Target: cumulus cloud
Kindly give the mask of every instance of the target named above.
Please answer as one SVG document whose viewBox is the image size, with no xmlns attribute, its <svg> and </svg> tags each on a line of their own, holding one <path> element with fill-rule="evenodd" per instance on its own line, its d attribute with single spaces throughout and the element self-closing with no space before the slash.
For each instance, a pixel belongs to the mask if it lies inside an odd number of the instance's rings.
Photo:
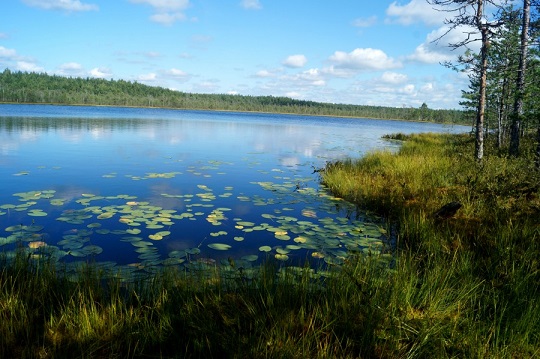
<svg viewBox="0 0 540 359">
<path fill-rule="evenodd" d="M 138 4 L 146 4 L 151 6 L 154 10 L 154 14 L 149 18 L 153 21 L 165 25 L 170 25 L 177 21 L 182 21 L 186 20 L 186 16 L 184 12 L 190 5 L 189 0 L 129 0 L 130 2 Z"/>
<path fill-rule="evenodd" d="M 256 77 L 265 78 L 274 77 L 275 75 L 271 72 L 267 70 L 259 70 L 255 75 Z"/>
<path fill-rule="evenodd" d="M 387 56 L 382 50 L 369 48 L 358 48 L 348 53 L 341 51 L 336 51 L 329 59 L 335 66 L 347 69 L 360 70 L 383 70 L 402 67 L 401 63 Z"/>
<path fill-rule="evenodd" d="M 448 13 L 435 10 L 426 0 L 411 0 L 410 2 L 404 5 L 400 5 L 395 1 L 390 4 L 386 11 L 388 17 L 388 21 L 398 23 L 404 25 L 408 25 L 419 22 L 422 22 L 428 25 L 442 25 Z"/>
<path fill-rule="evenodd" d="M 435 50 L 430 48 L 429 44 L 421 44 L 416 48 L 414 53 L 406 57 L 409 60 L 427 64 L 432 64 L 439 63 L 452 60 L 454 57 L 447 53 Z"/>
<path fill-rule="evenodd" d="M 407 75 L 399 73 L 393 72 L 388 72 L 388 71 L 383 73 L 380 80 L 388 84 L 401 84 L 407 81 L 408 77 Z"/>
<path fill-rule="evenodd" d="M 368 18 L 359 18 L 355 19 L 352 23 L 353 26 L 358 27 L 369 27 L 375 25 L 376 21 L 377 23 L 377 18 L 376 16 L 372 16 Z"/>
<path fill-rule="evenodd" d="M 61 75 L 64 76 L 72 76 L 77 77 L 86 75 L 83 67 L 81 64 L 74 62 L 69 62 L 63 64 L 59 66 L 58 70 L 56 72 Z"/>
<path fill-rule="evenodd" d="M 191 78 L 190 74 L 186 73 L 186 72 L 179 69 L 174 68 L 164 71 L 165 78 L 169 78 L 174 80 L 183 82 L 187 81 Z"/>
<path fill-rule="evenodd" d="M 110 70 L 106 68 L 93 68 L 93 69 L 89 71 L 90 76 L 97 78 L 108 78 L 112 76 L 112 74 Z"/>
<path fill-rule="evenodd" d="M 295 76 L 296 79 L 311 85 L 314 86 L 323 86 L 326 84 L 326 80 L 324 79 L 323 74 L 319 69 L 310 69 L 308 70 L 303 72 Z"/>
<path fill-rule="evenodd" d="M 437 29 L 428 34 L 424 43 L 417 46 L 413 54 L 406 56 L 406 60 L 428 64 L 432 64 L 456 60 L 458 55 L 463 51 L 458 49 L 454 50 L 448 44 L 456 44 L 465 40 L 474 29 L 467 27 L 462 27 L 451 29 L 445 26 Z M 478 52 L 481 44 L 473 42 L 467 45 L 473 51 Z"/>
<path fill-rule="evenodd" d="M 16 70 L 26 72 L 44 72 L 44 68 L 37 66 L 35 63 L 23 61 L 18 61 L 16 64 Z"/>
<path fill-rule="evenodd" d="M 257 10 L 262 9 L 262 6 L 259 0 L 242 0 L 240 4 L 243 8 L 248 9 L 252 9 Z"/>
<path fill-rule="evenodd" d="M 17 55 L 16 50 L 12 49 L 9 49 L 2 46 L 0 46 L 0 58 L 12 59 L 16 57 Z"/>
<path fill-rule="evenodd" d="M 93 4 L 89 4 L 83 3 L 78 0 L 23 0 L 24 3 L 32 7 L 36 7 L 48 10 L 54 10 L 77 11 L 90 11 L 99 9 L 97 5 Z"/>
<path fill-rule="evenodd" d="M 303 67 L 307 62 L 307 58 L 303 55 L 299 54 L 300 55 L 293 55 L 289 56 L 283 61 L 283 65 L 287 66 L 285 67 L 298 68 Z"/>
<path fill-rule="evenodd" d="M 143 82 L 153 82 L 157 80 L 157 75 L 154 73 L 149 73 L 147 74 L 142 74 L 137 77 L 137 80 Z"/>
</svg>

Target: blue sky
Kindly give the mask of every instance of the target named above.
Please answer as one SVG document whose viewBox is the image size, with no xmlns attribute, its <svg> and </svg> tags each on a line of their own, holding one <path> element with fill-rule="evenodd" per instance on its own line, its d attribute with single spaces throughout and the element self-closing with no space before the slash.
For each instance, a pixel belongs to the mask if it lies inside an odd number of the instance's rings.
<svg viewBox="0 0 540 359">
<path fill-rule="evenodd" d="M 432 42 L 446 31 L 443 20 L 447 14 L 436 11 L 424 0 L 387 1 L 383 0 L 1 0 L 0 5 L 0 69 L 44 72 L 66 76 L 97 77 L 108 79 L 123 79 L 187 92 L 285 96 L 299 99 L 347 104 L 419 107 L 424 101 L 431 108 L 458 108 L 462 89 L 467 89 L 467 78 L 442 66 L 439 62 L 454 59 L 458 53 L 446 45 L 460 35 L 453 32 L 438 42 Z"/>
</svg>

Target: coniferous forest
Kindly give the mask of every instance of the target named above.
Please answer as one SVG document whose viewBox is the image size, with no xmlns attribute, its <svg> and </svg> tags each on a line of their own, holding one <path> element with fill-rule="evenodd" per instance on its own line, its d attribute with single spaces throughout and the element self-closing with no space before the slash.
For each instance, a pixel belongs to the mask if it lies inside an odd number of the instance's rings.
<svg viewBox="0 0 540 359">
<path fill-rule="evenodd" d="M 208 110 L 243 111 L 339 116 L 436 122 L 441 123 L 471 123 L 471 119 L 466 117 L 464 112 L 459 110 L 444 110 L 430 109 L 426 103 L 418 108 L 370 106 L 324 103 L 300 100 L 285 97 L 218 94 L 199 94 L 182 92 L 123 80 L 109 80 L 94 78 L 72 78 L 42 73 L 14 72 L 6 68 L 0 75 L 0 102 L 17 103 L 126 106 L 139 107 L 155 107 Z"/>
</svg>

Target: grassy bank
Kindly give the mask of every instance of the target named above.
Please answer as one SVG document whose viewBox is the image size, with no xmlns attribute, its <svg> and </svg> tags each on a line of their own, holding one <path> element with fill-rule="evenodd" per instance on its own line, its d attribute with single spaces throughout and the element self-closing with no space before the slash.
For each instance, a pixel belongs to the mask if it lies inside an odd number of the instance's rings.
<svg viewBox="0 0 540 359">
<path fill-rule="evenodd" d="M 107 276 L 91 265 L 82 269 L 78 279 L 63 275 L 57 264 L 37 261 L 23 251 L 13 260 L 0 263 L 0 357 L 29 358 L 170 358 L 175 357 L 230 358 L 511 358 L 540 356 L 540 264 L 538 183 L 527 160 L 490 156 L 480 167 L 472 159 L 472 144 L 468 137 L 419 135 L 408 138 L 398 155 L 378 151 L 358 161 L 346 161 L 329 164 L 321 177 L 330 190 L 375 212 L 388 216 L 396 226 L 396 253 L 390 267 L 385 256 L 375 255 L 351 256 L 344 265 L 319 274 L 308 268 L 280 268 L 278 263 L 268 261 L 252 279 L 248 279 L 241 268 L 231 267 L 225 272 L 217 269 L 209 275 L 192 276 L 172 270 L 157 273 L 153 280 L 130 283 Z M 457 200 L 463 205 L 453 217 L 436 219 L 433 215 L 443 204 Z"/>
<path fill-rule="evenodd" d="M 388 319 L 393 318 L 398 324 L 389 331 L 389 341 L 396 344 L 398 356 L 427 356 L 430 349 L 440 357 L 514 358 L 540 356 L 540 261 L 540 220 L 539 179 L 533 165 L 533 142 L 527 142 L 522 158 L 506 158 L 504 149 L 488 148 L 488 155 L 480 165 L 472 157 L 473 139 L 467 136 L 424 135 L 407 136 L 402 148 L 397 156 L 387 152 L 373 153 L 358 161 L 337 162 L 329 165 L 322 178 L 332 192 L 373 211 L 386 215 L 397 223 L 398 246 L 396 271 L 389 280 L 399 298 L 388 307 Z M 454 215 L 444 216 L 434 215 L 442 206 L 452 201 L 463 204 Z"/>
</svg>

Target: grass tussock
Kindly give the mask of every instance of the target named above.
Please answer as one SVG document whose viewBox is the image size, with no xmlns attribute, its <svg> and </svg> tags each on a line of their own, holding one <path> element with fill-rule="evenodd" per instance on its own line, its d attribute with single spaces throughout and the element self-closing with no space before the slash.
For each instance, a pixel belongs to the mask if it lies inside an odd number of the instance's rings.
<svg viewBox="0 0 540 359">
<path fill-rule="evenodd" d="M 472 160 L 472 142 L 465 136 L 416 135 L 407 138 L 400 153 L 377 152 L 357 161 L 343 161 L 330 164 L 322 174 L 323 181 L 331 191 L 368 209 L 387 216 L 395 224 L 396 252 L 391 254 L 351 256 L 344 265 L 322 272 L 307 268 L 283 268 L 271 261 L 266 262 L 252 279 L 247 279 L 241 269 L 231 268 L 197 276 L 171 269 L 156 273 L 152 279 L 128 282 L 106 275 L 90 264 L 82 269 L 77 279 L 64 274 L 55 264 L 36 260 L 21 253 L 13 259 L 0 262 L 0 357 L 13 358 L 422 358 L 528 358 L 540 355 L 540 258 L 537 179 L 528 158 L 512 159 L 492 154 L 481 165 Z M 436 219 L 433 215 L 443 204 L 458 200 L 463 206 L 450 218 Z"/>
</svg>

